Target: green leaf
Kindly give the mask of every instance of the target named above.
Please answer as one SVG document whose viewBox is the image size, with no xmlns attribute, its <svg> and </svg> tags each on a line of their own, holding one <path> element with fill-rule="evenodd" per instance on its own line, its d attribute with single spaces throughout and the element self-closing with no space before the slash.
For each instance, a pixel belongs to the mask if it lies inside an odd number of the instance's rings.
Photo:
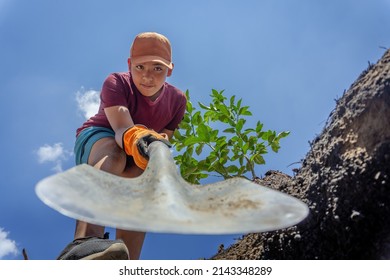
<svg viewBox="0 0 390 280">
<path fill-rule="evenodd" d="M 249 148 L 249 143 L 246 142 L 243 146 L 242 149 L 244 154 L 246 154 Z"/>
<path fill-rule="evenodd" d="M 244 124 L 245 124 L 246 120 L 244 119 L 239 119 L 236 125 L 236 127 L 235 127 L 238 132 L 241 132 L 242 129 Z"/>
<path fill-rule="evenodd" d="M 240 107 L 239 114 L 240 115 L 252 116 L 252 113 L 248 110 L 249 106 L 245 106 L 241 108 Z"/>
<path fill-rule="evenodd" d="M 204 145 L 204 143 L 200 143 L 196 148 L 195 151 L 198 156 L 202 153 Z"/>
<path fill-rule="evenodd" d="M 272 143 L 276 137 L 276 133 L 275 132 L 271 132 L 268 136 L 267 141 L 270 143 Z"/>
<path fill-rule="evenodd" d="M 234 106 L 235 99 L 235 95 L 233 95 L 230 99 L 230 107 L 233 108 Z"/>
<path fill-rule="evenodd" d="M 198 102 L 199 106 L 203 109 L 206 110 L 210 110 L 210 107 L 209 107 L 205 105 L 200 102 Z"/>
<path fill-rule="evenodd" d="M 264 132 L 258 133 L 258 136 L 262 138 L 261 139 L 268 141 L 268 139 L 271 133 L 270 131 L 268 131 Z"/>
<path fill-rule="evenodd" d="M 219 94 L 219 92 L 217 90 L 213 89 L 212 90 L 212 96 L 218 96 Z"/>
<path fill-rule="evenodd" d="M 238 173 L 239 169 L 238 167 L 234 165 L 231 165 L 227 167 L 226 170 L 230 173 Z"/>
<path fill-rule="evenodd" d="M 202 123 L 202 119 L 201 112 L 199 111 L 197 112 L 192 116 L 191 123 L 193 125 L 200 125 L 198 124 Z"/>
<path fill-rule="evenodd" d="M 235 133 L 236 129 L 232 127 L 231 127 L 229 128 L 228 128 L 224 130 L 223 131 L 223 132 L 228 133 Z"/>
<path fill-rule="evenodd" d="M 241 107 L 242 99 L 239 99 L 238 103 L 237 101 L 237 108 L 240 109 Z"/>
<path fill-rule="evenodd" d="M 189 137 L 188 137 L 185 139 L 183 144 L 186 146 L 188 146 L 199 143 L 200 141 L 201 140 L 197 137 L 195 136 L 191 136 Z"/>
<path fill-rule="evenodd" d="M 198 135 L 198 136 L 201 141 L 208 142 L 210 141 L 210 136 L 208 128 L 205 124 L 201 123 L 199 123 L 197 131 Z"/>
<path fill-rule="evenodd" d="M 193 109 L 192 103 L 189 101 L 186 103 L 186 109 L 188 113 L 192 113 Z"/>
<path fill-rule="evenodd" d="M 255 154 L 252 160 L 257 164 L 261 165 L 264 164 L 265 164 L 265 160 L 264 160 L 263 156 L 262 156 L 259 154 Z"/>
<path fill-rule="evenodd" d="M 248 134 L 252 132 L 255 132 L 255 129 L 251 128 L 247 128 L 249 129 L 245 129 L 244 132 L 246 134 Z"/>
<path fill-rule="evenodd" d="M 262 131 L 263 125 L 260 121 L 258 121 L 256 127 L 256 132 L 259 133 Z"/>
<path fill-rule="evenodd" d="M 279 142 L 275 141 L 277 142 L 273 142 L 271 145 L 271 148 L 274 152 L 278 152 L 279 148 L 280 150 Z"/>
<path fill-rule="evenodd" d="M 284 138 L 288 136 L 290 133 L 289 131 L 284 131 L 280 133 L 277 135 L 278 140 L 279 139 Z"/>
</svg>

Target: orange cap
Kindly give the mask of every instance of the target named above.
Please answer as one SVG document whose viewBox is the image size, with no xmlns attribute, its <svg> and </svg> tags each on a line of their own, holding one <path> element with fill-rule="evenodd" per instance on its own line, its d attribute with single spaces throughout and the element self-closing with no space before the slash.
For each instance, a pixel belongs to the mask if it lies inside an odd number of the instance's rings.
<svg viewBox="0 0 390 280">
<path fill-rule="evenodd" d="M 157 62 L 161 63 L 170 69 L 174 68 L 173 67 L 171 56 L 171 46 L 169 40 L 165 36 L 158 33 L 152 32 L 144 32 L 146 33 L 141 33 L 136 36 L 131 47 L 130 54 L 130 58 L 133 63 Z"/>
</svg>

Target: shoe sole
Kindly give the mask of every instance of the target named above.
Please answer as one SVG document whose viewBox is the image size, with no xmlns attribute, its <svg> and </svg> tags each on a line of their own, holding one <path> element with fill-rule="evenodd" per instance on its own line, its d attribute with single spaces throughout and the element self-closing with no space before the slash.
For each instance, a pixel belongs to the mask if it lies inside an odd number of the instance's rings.
<svg viewBox="0 0 390 280">
<path fill-rule="evenodd" d="M 101 252 L 89 255 L 83 258 L 80 259 L 82 260 L 128 260 L 129 258 L 129 254 L 127 249 L 125 245 L 123 244 L 114 244 L 105 250 Z"/>
</svg>

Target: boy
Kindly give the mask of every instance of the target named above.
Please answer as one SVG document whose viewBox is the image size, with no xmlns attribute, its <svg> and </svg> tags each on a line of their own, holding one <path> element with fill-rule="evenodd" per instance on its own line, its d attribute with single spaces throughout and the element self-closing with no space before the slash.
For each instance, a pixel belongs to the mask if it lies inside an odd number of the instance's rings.
<svg viewBox="0 0 390 280">
<path fill-rule="evenodd" d="M 114 73 L 108 76 L 102 87 L 100 107 L 98 113 L 87 121 L 77 130 L 75 148 L 76 164 L 87 163 L 101 170 L 123 177 L 132 178 L 141 175 L 147 164 L 147 151 L 141 149 L 154 141 L 162 141 L 169 145 L 166 139 L 170 139 L 183 117 L 185 111 L 186 101 L 185 95 L 178 89 L 164 81 L 171 75 L 174 67 L 171 57 L 171 46 L 169 40 L 163 35 L 153 32 L 146 32 L 136 36 L 132 44 L 128 61 L 129 72 L 121 73 Z M 116 229 L 116 240 L 109 240 L 104 238 L 104 227 L 87 223 L 82 221 L 76 221 L 75 240 L 67 246 L 57 259 L 139 259 L 145 236 L 145 232 L 139 232 Z"/>
</svg>

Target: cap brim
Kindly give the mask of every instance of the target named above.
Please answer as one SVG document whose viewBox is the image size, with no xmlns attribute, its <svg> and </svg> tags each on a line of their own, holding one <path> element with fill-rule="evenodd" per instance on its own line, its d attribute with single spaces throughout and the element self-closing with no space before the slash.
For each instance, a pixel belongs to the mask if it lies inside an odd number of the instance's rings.
<svg viewBox="0 0 390 280">
<path fill-rule="evenodd" d="M 173 66 L 172 62 L 157 56 L 140 56 L 138 57 L 132 57 L 131 59 L 132 63 L 139 64 L 137 63 L 153 62 L 160 63 L 171 69 L 173 68 Z"/>
</svg>

